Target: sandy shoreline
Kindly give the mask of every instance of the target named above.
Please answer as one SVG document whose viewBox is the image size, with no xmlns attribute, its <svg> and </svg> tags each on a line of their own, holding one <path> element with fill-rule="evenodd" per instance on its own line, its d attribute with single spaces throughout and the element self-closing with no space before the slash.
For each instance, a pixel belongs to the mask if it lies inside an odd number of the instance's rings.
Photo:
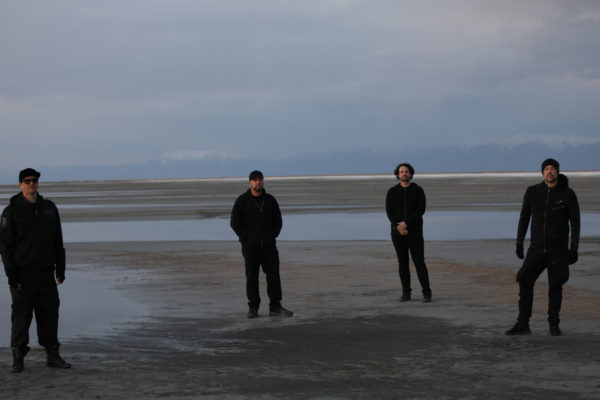
<svg viewBox="0 0 600 400">
<path fill-rule="evenodd" d="M 434 294 L 434 303 L 399 303 L 400 287 L 391 242 L 280 242 L 284 304 L 297 313 L 290 319 L 278 319 L 265 316 L 266 296 L 262 279 L 263 306 L 261 319 L 245 319 L 244 276 L 237 242 L 80 243 L 67 245 L 72 270 L 93 275 L 99 268 L 119 293 L 148 307 L 148 314 L 98 336 L 63 340 L 63 353 L 75 366 L 70 372 L 46 369 L 39 347 L 28 357 L 24 374 L 0 374 L 3 391 L 18 398 L 293 398 L 399 398 L 423 399 L 486 398 L 593 399 L 600 393 L 600 334 L 597 311 L 600 307 L 600 289 L 589 281 L 598 282 L 597 255 L 600 251 L 600 239 L 585 239 L 580 260 L 571 270 L 572 280 L 566 285 L 562 325 L 565 335 L 557 338 L 549 336 L 545 320 L 546 298 L 546 277 L 537 284 L 531 337 L 509 338 L 502 333 L 515 320 L 517 289 L 514 279 L 518 263 L 512 252 L 513 241 L 503 240 L 427 243 L 427 258 Z M 3 352 L 0 362 L 8 367 L 11 354 Z"/>
</svg>

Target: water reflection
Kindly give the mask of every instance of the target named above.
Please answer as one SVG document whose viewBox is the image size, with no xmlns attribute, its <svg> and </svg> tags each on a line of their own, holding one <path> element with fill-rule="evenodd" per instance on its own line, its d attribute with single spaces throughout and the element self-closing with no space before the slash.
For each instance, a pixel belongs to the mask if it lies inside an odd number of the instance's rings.
<svg viewBox="0 0 600 400">
<path fill-rule="evenodd" d="M 229 218 L 209 218 L 197 220 L 82 222 L 63 223 L 63 230 L 66 242 L 151 241 L 209 240 L 237 240 L 229 225 Z M 389 223 L 384 213 L 341 213 L 292 214 L 284 215 L 284 225 L 279 240 L 389 240 Z M 425 215 L 424 235 L 427 240 L 498 239 L 515 238 L 519 214 L 515 212 L 463 211 L 432 211 Z M 600 235 L 600 214 L 582 214 L 582 236 L 591 236 Z"/>
<path fill-rule="evenodd" d="M 145 305 L 137 303 L 125 297 L 110 284 L 111 277 L 102 275 L 89 271 L 84 272 L 70 268 L 67 273 L 67 279 L 64 284 L 59 286 L 59 293 L 61 301 L 59 327 L 59 340 L 66 340 L 79 337 L 96 337 L 111 331 L 116 327 L 127 324 L 136 318 L 143 318 L 147 316 L 149 311 Z M 11 300 L 9 290 L 0 290 L 0 347 L 10 347 L 10 310 Z M 30 344 L 37 346 L 36 322 L 34 317 L 30 329 Z"/>
</svg>

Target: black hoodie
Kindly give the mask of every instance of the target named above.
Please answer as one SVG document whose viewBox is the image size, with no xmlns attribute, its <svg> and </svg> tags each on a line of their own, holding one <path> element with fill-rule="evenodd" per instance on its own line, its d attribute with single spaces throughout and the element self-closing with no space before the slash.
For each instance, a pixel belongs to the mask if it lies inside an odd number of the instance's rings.
<svg viewBox="0 0 600 400">
<path fill-rule="evenodd" d="M 241 243 L 246 246 L 259 245 L 276 245 L 276 238 L 279 234 L 282 228 L 282 219 L 279 206 L 275 198 L 271 195 L 262 190 L 262 196 L 254 197 L 249 189 L 237 198 L 231 213 L 230 225 L 237 235 Z"/>
<path fill-rule="evenodd" d="M 528 187 L 525 194 L 519 221 L 517 237 L 517 244 L 522 245 L 531 219 L 531 245 L 546 250 L 558 247 L 567 250 L 569 243 L 569 231 L 571 249 L 576 251 L 578 249 L 580 230 L 580 213 L 578 201 L 574 191 L 568 186 L 568 177 L 559 173 L 557 185 L 551 188 L 547 186 L 544 182 Z"/>
<path fill-rule="evenodd" d="M 9 205 L 3 211 L 0 223 L 0 250 L 6 274 L 11 282 L 20 282 L 25 279 L 36 279 L 53 275 L 56 268 L 56 277 L 62 281 L 65 276 L 65 253 L 59 214 L 55 205 L 52 201 L 44 199 L 39 193 L 35 203 L 29 203 L 21 193 L 12 197 Z"/>
</svg>

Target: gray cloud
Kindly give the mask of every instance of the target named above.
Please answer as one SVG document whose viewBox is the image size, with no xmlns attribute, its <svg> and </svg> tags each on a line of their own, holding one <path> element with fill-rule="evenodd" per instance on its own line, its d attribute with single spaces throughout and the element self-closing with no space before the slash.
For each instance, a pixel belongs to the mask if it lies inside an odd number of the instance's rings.
<svg viewBox="0 0 600 400">
<path fill-rule="evenodd" d="M 555 0 L 486 2 L 474 1 L 261 1 L 95 1 L 57 0 L 50 2 L 8 2 L 0 15 L 0 121 L 3 132 L 0 167 L 21 166 L 25 154 L 40 165 L 114 164 L 161 158 L 164 154 L 258 155 L 273 159 L 284 156 L 366 148 L 421 147 L 444 144 L 468 144 L 534 132 L 538 135 L 568 135 L 600 139 L 600 120 L 594 106 L 600 102 L 600 57 L 596 43 L 600 33 L 600 6 L 597 2 Z"/>
</svg>

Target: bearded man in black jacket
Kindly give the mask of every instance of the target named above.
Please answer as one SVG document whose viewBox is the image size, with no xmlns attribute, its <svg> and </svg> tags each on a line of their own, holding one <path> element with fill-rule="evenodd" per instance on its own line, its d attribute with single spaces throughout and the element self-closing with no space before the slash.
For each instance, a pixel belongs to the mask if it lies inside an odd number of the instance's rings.
<svg viewBox="0 0 600 400">
<path fill-rule="evenodd" d="M 426 206 L 426 198 L 423 189 L 418 185 L 411 181 L 414 174 L 414 169 L 409 163 L 402 163 L 395 168 L 394 174 L 400 182 L 388 190 L 386 198 L 386 212 L 391 224 L 391 237 L 398 258 L 399 270 L 403 293 L 400 300 L 402 302 L 411 300 L 411 280 L 409 266 L 409 251 L 416 269 L 418 278 L 422 288 L 423 302 L 431 302 L 432 294 L 430 287 L 428 273 L 424 258 L 423 217 Z"/>
<path fill-rule="evenodd" d="M 39 344 L 46 349 L 48 367 L 69 368 L 70 364 L 66 363 L 60 356 L 58 350 L 60 345 L 57 338 L 58 324 L 59 299 L 57 287 L 65 281 L 65 253 L 58 210 L 52 201 L 45 199 L 37 192 L 40 173 L 29 167 L 21 171 L 19 175 L 19 184 L 21 192 L 11 198 L 10 203 L 3 211 L 0 226 L 0 250 L 12 297 L 11 332 L 11 346 L 13 353 L 13 361 L 12 372 L 18 373 L 24 370 L 24 358 L 29 350 L 29 328 L 35 311 Z"/>
<path fill-rule="evenodd" d="M 279 256 L 276 244 L 276 239 L 282 228 L 282 219 L 280 210 L 277 200 L 265 191 L 263 174 L 256 169 L 249 174 L 249 189 L 237 198 L 231 213 L 230 225 L 238 237 L 242 245 L 242 253 L 245 260 L 246 288 L 249 309 L 247 318 L 257 318 L 261 299 L 259 293 L 259 274 L 261 264 L 267 280 L 267 293 L 270 300 L 270 316 L 293 316 L 292 312 L 281 307 L 282 294 L 279 270 Z"/>
<path fill-rule="evenodd" d="M 544 269 L 547 269 L 549 286 L 548 318 L 550 334 L 554 336 L 561 335 L 559 315 L 562 302 L 562 287 L 569 279 L 569 265 L 577 262 L 580 230 L 580 213 L 578 201 L 574 191 L 569 187 L 567 177 L 559 173 L 559 163 L 550 157 L 543 162 L 541 168 L 544 181 L 528 188 L 525 194 L 519 221 L 516 246 L 517 257 L 525 260 L 517 275 L 519 286 L 519 313 L 517 322 L 511 330 L 506 331 L 506 335 L 520 335 L 532 333 L 528 324 L 532 313 L 533 297 L 533 290 L 535 282 Z M 531 218 L 531 243 L 526 255 L 524 257 L 524 240 Z"/>
</svg>

